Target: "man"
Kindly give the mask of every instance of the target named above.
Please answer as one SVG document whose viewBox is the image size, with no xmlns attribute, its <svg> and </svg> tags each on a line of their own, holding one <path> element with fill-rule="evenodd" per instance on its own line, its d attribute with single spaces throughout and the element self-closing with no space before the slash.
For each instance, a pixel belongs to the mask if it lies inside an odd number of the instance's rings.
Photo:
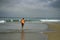
<svg viewBox="0 0 60 40">
<path fill-rule="evenodd" d="M 25 21 L 23 17 L 20 22 L 21 22 L 22 30 L 23 28 Z"/>
</svg>

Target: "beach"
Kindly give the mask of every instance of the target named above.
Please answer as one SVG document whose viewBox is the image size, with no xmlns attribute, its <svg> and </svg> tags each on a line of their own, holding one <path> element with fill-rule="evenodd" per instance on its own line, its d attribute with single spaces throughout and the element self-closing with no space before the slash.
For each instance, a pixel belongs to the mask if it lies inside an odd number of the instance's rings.
<svg viewBox="0 0 60 40">
<path fill-rule="evenodd" d="M 52 22 L 48 23 L 25 23 L 23 31 L 20 24 L 21 23 L 15 22 L 14 23 L 10 23 L 0 24 L 0 40 L 60 40 L 60 31 L 59 33 L 60 29 L 60 23 L 50 23 Z"/>
<path fill-rule="evenodd" d="M 20 23 L 16 22 L 13 23 L 9 22 L 11 23 L 0 24 L 0 40 L 47 40 L 47 35 L 44 35 L 43 32 L 45 31 L 49 31 L 47 30 L 48 26 L 46 24 L 38 23 L 25 23 L 23 30 L 22 29 Z"/>
<path fill-rule="evenodd" d="M 54 32 L 44 32 L 44 34 L 48 35 L 48 40 L 60 40 L 60 23 L 56 22 L 58 23 L 45 23 L 48 25 L 48 29 L 54 30 Z"/>
</svg>

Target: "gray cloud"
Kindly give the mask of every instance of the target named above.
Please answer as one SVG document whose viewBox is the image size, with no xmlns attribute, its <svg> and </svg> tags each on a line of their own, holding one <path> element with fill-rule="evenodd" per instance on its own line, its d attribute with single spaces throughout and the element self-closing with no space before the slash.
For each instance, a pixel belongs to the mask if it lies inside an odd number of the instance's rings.
<svg viewBox="0 0 60 40">
<path fill-rule="evenodd" d="M 60 8 L 60 0 L 57 0 L 53 2 L 49 5 L 52 6 L 54 8 Z"/>
<path fill-rule="evenodd" d="M 56 0 L 0 0 L 0 13 L 1 15 L 0 16 L 33 16 L 46 17 L 59 17 L 60 16 L 59 12 L 60 14 L 60 10 L 59 9 L 55 9 L 60 7 L 58 7 L 59 5 L 59 4 L 57 5 L 57 1 L 58 2 L 60 0 L 56 1 L 58 0 L 54 1 Z M 58 6 L 55 7 L 55 6 L 56 5 Z M 51 8 L 52 7 L 54 8 Z"/>
<path fill-rule="evenodd" d="M 34 7 L 32 8 L 36 7 L 34 8 L 40 8 L 45 6 L 49 6 L 47 4 L 47 0 L 43 1 L 45 0 L 0 0 L 0 6 L 13 7 L 20 6 L 18 7 L 22 6 L 29 7 Z"/>
</svg>

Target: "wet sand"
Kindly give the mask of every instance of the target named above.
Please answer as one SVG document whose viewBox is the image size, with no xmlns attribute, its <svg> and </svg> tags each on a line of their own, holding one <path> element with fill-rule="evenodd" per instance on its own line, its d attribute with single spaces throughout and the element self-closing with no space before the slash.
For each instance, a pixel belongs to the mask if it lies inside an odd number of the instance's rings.
<svg viewBox="0 0 60 40">
<path fill-rule="evenodd" d="M 60 23 L 45 23 L 48 25 L 48 29 L 54 30 L 56 32 L 44 32 L 44 34 L 48 35 L 48 40 L 60 40 Z"/>
<path fill-rule="evenodd" d="M 4 32 L 4 30 L 2 30 L 3 32 L 0 32 L 0 40 L 60 40 L 60 23 L 45 23 L 43 24 L 43 23 L 40 23 L 40 24 L 31 24 L 29 23 L 29 24 L 25 24 L 24 30 L 20 30 L 20 33 L 19 30 L 8 30 L 9 31 L 5 30 L 5 31 L 7 31 L 7 32 Z M 19 24 L 18 25 L 13 23 L 13 24 L 10 24 L 10 23 L 9 24 L 4 24 L 4 26 L 2 26 L 3 28 L 5 27 L 6 28 L 5 26 L 8 26 L 9 29 L 11 27 L 13 29 L 15 27 L 17 28 L 19 27 Z M 55 31 L 49 31 L 49 30 L 46 30 L 48 25 L 48 29 L 50 29 Z M 42 32 L 40 32 L 42 30 Z M 42 30 L 42 29 L 44 29 Z M 45 30 L 43 31 L 43 30 Z M 43 33 L 43 32 L 45 32 Z M 18 26 L 18 27 L 17 26 Z M 28 30 L 29 29 L 29 30 Z M 33 30 L 32 29 L 33 29 Z M 0 30 L 1 31 L 1 30 Z M 46 31 L 45 31 L 46 30 Z"/>
<path fill-rule="evenodd" d="M 0 40 L 47 40 L 47 36 L 41 33 L 33 32 L 26 32 L 23 30 L 20 31 L 22 32 L 1 32 L 0 35 Z"/>
<path fill-rule="evenodd" d="M 21 29 L 20 23 L 15 24 L 17 23 L 7 23 L 5 24 L 0 24 L 0 40 L 47 40 L 47 35 L 44 35 L 42 32 L 46 30 L 48 26 L 46 24 L 36 23 L 26 23 L 24 27 L 24 30 Z M 39 32 L 42 31 L 41 33 Z M 20 29 L 20 30 L 19 31 L 19 29 Z"/>
</svg>

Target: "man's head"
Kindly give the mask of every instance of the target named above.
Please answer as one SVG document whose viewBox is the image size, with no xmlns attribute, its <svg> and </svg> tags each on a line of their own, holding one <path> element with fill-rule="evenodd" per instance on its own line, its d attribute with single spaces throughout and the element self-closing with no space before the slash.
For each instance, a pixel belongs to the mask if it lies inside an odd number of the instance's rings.
<svg viewBox="0 0 60 40">
<path fill-rule="evenodd" d="M 22 19 L 24 19 L 23 17 Z"/>
</svg>

